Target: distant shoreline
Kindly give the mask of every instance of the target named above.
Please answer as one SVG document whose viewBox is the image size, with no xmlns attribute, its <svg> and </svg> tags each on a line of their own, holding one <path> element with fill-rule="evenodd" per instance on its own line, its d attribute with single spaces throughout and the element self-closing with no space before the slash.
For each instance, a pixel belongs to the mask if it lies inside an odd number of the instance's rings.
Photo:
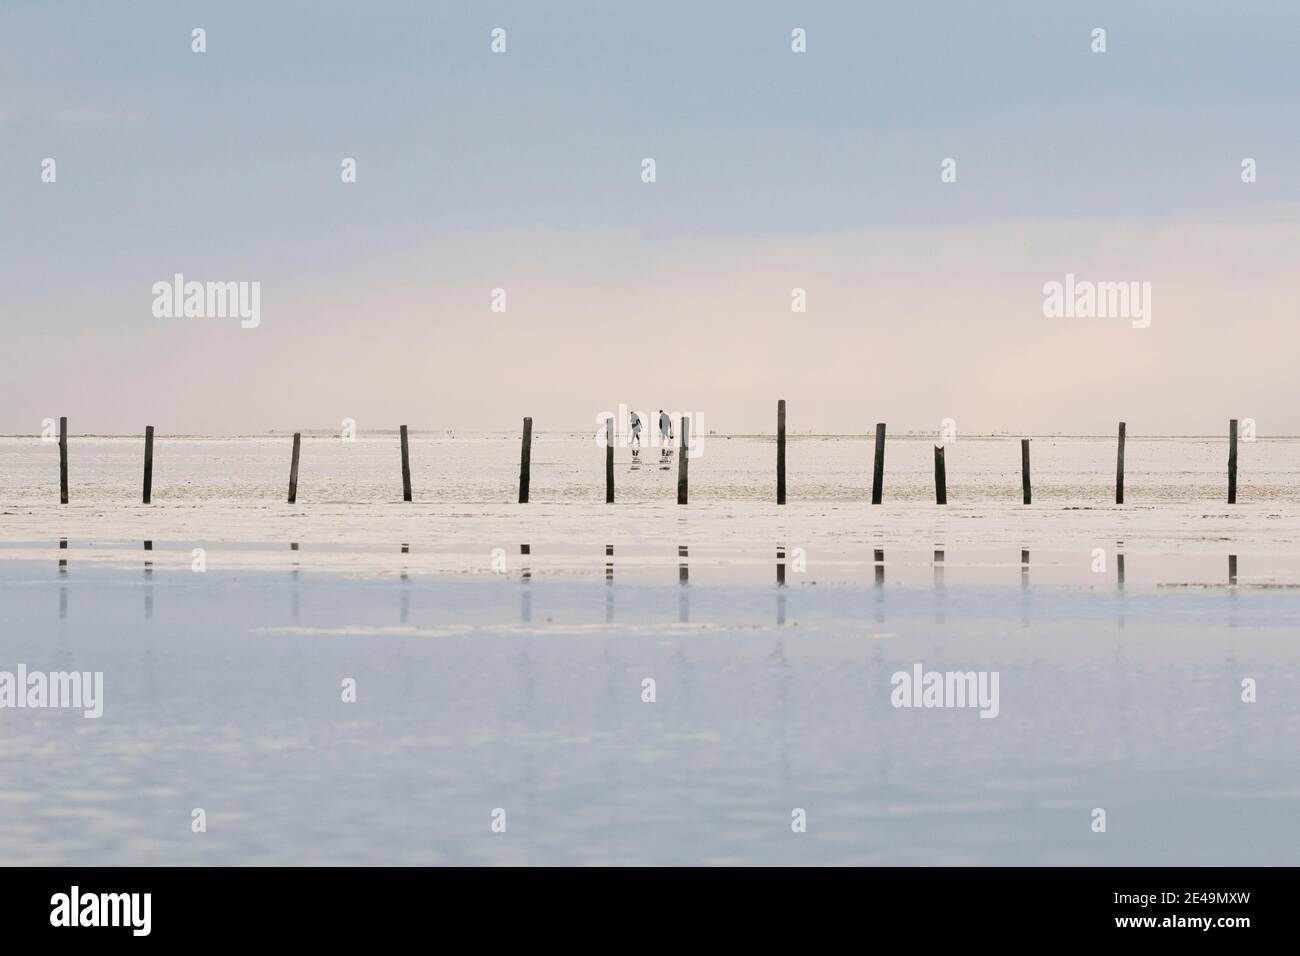
<svg viewBox="0 0 1300 956">
<path fill-rule="evenodd" d="M 1033 439 L 1115 440 L 1115 434 L 1005 432 L 964 434 L 950 442 Z M 454 440 L 461 438 L 497 438 L 518 440 L 519 430 L 507 430 L 409 429 L 408 435 L 444 438 Z M 276 430 L 258 433 L 215 434 L 157 432 L 159 436 L 174 439 L 223 441 L 293 437 L 294 430 Z M 792 432 L 787 433 L 788 440 L 874 440 L 874 433 Z M 1131 440 L 1227 440 L 1226 434 L 1146 434 L 1130 431 L 1127 436 Z M 710 431 L 705 437 L 716 439 L 762 439 L 776 441 L 776 432 L 715 433 Z M 536 429 L 533 435 L 558 436 L 586 440 L 594 437 L 595 430 L 556 430 Z M 69 437 L 99 439 L 143 439 L 143 433 L 103 433 L 69 432 Z M 889 440 L 923 440 L 943 444 L 933 432 L 890 432 Z M 299 430 L 303 438 L 341 440 L 337 429 Z M 371 429 L 358 434 L 358 440 L 370 437 L 399 437 L 399 429 Z M 1300 440 L 1300 435 L 1260 435 L 1255 441 L 1285 441 Z M 0 434 L 0 439 L 41 439 L 38 433 Z"/>
</svg>

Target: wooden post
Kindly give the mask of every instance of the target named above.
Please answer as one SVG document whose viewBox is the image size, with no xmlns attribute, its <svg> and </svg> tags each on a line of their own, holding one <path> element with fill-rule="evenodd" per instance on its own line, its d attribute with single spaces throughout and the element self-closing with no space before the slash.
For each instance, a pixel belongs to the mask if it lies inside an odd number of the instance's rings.
<svg viewBox="0 0 1300 956">
<path fill-rule="evenodd" d="M 151 504 L 151 498 L 153 459 L 154 426 L 146 426 L 143 486 L 143 504 Z"/>
<path fill-rule="evenodd" d="M 612 415 L 606 421 L 606 503 L 614 503 L 615 499 L 614 470 L 614 419 Z"/>
<path fill-rule="evenodd" d="M 523 426 L 520 473 L 519 478 L 519 503 L 527 503 L 529 499 L 530 465 L 532 430 L 532 417 L 524 417 Z"/>
<path fill-rule="evenodd" d="M 1029 447 L 1029 439 L 1022 439 L 1021 443 L 1022 459 L 1022 471 L 1023 503 L 1027 505 L 1031 504 L 1030 454 Z"/>
<path fill-rule="evenodd" d="M 689 417 L 683 416 L 681 420 L 681 437 L 677 494 L 677 504 L 682 505 L 688 504 L 688 469 L 689 447 Z"/>
<path fill-rule="evenodd" d="M 1124 504 L 1124 462 L 1126 431 L 1126 423 L 1120 421 L 1118 431 L 1118 449 L 1116 495 L 1116 504 Z"/>
<path fill-rule="evenodd" d="M 67 504 L 69 500 L 68 483 L 68 459 L 67 436 L 67 419 L 64 415 L 60 420 L 59 444 L 60 456 L 60 504 Z"/>
<path fill-rule="evenodd" d="M 1234 506 L 1236 502 L 1236 419 L 1231 419 L 1227 425 L 1227 503 Z"/>
<path fill-rule="evenodd" d="M 937 444 L 934 448 L 934 461 L 936 496 L 936 503 L 940 505 L 946 505 L 946 472 L 944 454 L 944 447 Z"/>
<path fill-rule="evenodd" d="M 300 454 L 301 437 L 301 433 L 294 433 L 288 496 L 288 504 L 294 504 L 296 500 Z"/>
<path fill-rule="evenodd" d="M 777 418 L 777 504 L 783 506 L 786 502 L 786 459 L 785 446 L 786 424 L 786 401 L 782 398 L 778 403 Z"/>
<path fill-rule="evenodd" d="M 877 423 L 876 427 L 873 475 L 872 505 L 882 504 L 884 455 L 886 428 L 885 423 Z"/>
<path fill-rule="evenodd" d="M 409 459 L 408 425 L 400 425 L 401 466 L 403 487 L 403 502 L 412 502 L 412 494 Z"/>
</svg>

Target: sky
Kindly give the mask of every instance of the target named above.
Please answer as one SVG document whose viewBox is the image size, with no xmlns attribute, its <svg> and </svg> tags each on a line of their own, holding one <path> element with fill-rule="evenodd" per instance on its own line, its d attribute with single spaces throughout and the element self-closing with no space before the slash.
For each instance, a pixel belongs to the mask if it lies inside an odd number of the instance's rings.
<svg viewBox="0 0 1300 956">
<path fill-rule="evenodd" d="M 718 432 L 772 430 L 777 398 L 785 398 L 792 431 L 937 430 L 950 417 L 962 432 L 1111 434 L 1121 418 L 1133 434 L 1224 432 L 1228 418 L 1255 418 L 1260 434 L 1300 434 L 1300 409 L 1291 389 L 1300 342 L 1300 71 L 1294 56 L 1300 6 L 1292 2 L 782 2 L 634 3 L 4 2 L 0 22 L 0 434 L 38 434 L 43 419 L 67 414 L 73 433 L 241 433 L 336 427 L 511 430 L 528 414 L 540 429 L 583 430 L 618 405 L 699 413 Z M 260 282 L 260 320 L 156 317 L 152 286 L 179 273 L 196 282 Z M 1071 274 L 1088 281 L 1151 283 L 1149 328 L 1120 317 L 1045 317 L 1043 286 Z M 341 182 L 343 159 L 356 159 L 357 182 Z M 806 30 L 806 53 L 791 52 L 793 29 Z M 791 311 L 793 289 L 806 290 L 807 311 Z M 506 53 L 491 51 L 493 29 L 505 29 Z M 192 52 L 192 29 L 202 27 L 208 50 Z M 944 159 L 956 160 L 956 182 L 941 181 Z M 1255 160 L 1256 182 L 1242 182 L 1243 159 Z M 41 181 L 44 159 L 56 160 L 56 181 Z M 655 159 L 655 182 L 642 181 L 644 158 Z M 506 312 L 491 311 L 496 288 L 505 290 Z M 1106 30 L 1106 52 L 1092 51 L 1097 27 Z"/>
</svg>

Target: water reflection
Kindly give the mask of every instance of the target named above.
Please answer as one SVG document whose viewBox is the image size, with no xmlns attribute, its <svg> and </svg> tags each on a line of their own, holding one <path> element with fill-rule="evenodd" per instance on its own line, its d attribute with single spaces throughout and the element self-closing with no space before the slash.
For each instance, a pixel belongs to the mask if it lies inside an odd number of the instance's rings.
<svg viewBox="0 0 1300 956">
<path fill-rule="evenodd" d="M 875 620 L 877 624 L 883 624 L 885 620 L 884 601 L 885 562 L 883 549 L 874 549 L 874 585 L 876 590 L 875 611 Z"/>
<path fill-rule="evenodd" d="M 679 593 L 679 623 L 689 623 L 689 590 L 687 586 L 689 582 L 688 549 L 686 545 L 679 545 L 678 549 L 679 563 L 679 583 L 682 587 Z"/>
<path fill-rule="evenodd" d="M 1229 627 L 1234 629 L 1237 625 L 1237 611 L 1239 594 L 1237 589 L 1238 579 L 1237 554 L 1229 554 L 1228 559 L 1229 610 Z"/>
<path fill-rule="evenodd" d="M 531 546 L 527 544 L 520 544 L 521 564 L 521 583 L 520 620 L 525 623 L 531 623 L 532 615 L 532 598 L 530 585 L 531 579 L 531 565 L 529 561 L 524 559 L 531 556 Z"/>
<path fill-rule="evenodd" d="M 299 562 L 295 560 L 291 565 L 291 619 L 295 622 L 299 620 L 300 611 L 299 572 Z M 296 553 L 299 549 L 299 544 L 295 542 L 290 542 L 290 550 Z"/>
<path fill-rule="evenodd" d="M 1026 629 L 1029 625 L 1029 580 L 1030 552 L 1026 549 L 1021 549 L 1021 591 L 1022 595 L 1021 606 L 1021 626 Z"/>
<path fill-rule="evenodd" d="M 67 561 L 65 557 L 60 557 L 58 564 L 60 579 L 59 602 L 59 620 L 65 620 L 67 616 L 67 608 L 68 602 L 66 576 L 67 572 Z M 62 537 L 59 541 L 59 549 L 67 551 L 67 539 Z"/>
<path fill-rule="evenodd" d="M 410 593 L 407 586 L 409 579 L 407 563 L 403 561 L 401 565 L 400 578 L 402 585 L 400 596 L 399 620 L 402 625 L 408 623 L 410 606 Z M 400 554 L 409 554 L 409 544 L 403 542 L 400 547 Z"/>
<path fill-rule="evenodd" d="M 153 562 L 147 557 L 144 561 L 144 574 L 146 579 L 144 599 L 144 616 L 146 620 L 152 620 L 153 614 L 153 586 L 152 582 Z M 153 549 L 153 540 L 143 540 L 144 552 L 151 553 Z"/>
<path fill-rule="evenodd" d="M 614 621 L 614 592 L 613 588 L 614 568 L 613 556 L 615 547 L 611 544 L 606 544 L 605 549 L 606 560 L 605 567 L 605 579 L 607 586 L 605 594 L 605 621 L 608 625 Z"/>
<path fill-rule="evenodd" d="M 933 583 L 935 594 L 935 610 L 934 619 L 937 624 L 946 624 L 946 616 L 944 567 L 945 553 L 942 548 L 936 548 L 933 552 L 932 566 L 933 572 Z"/>
<path fill-rule="evenodd" d="M 1116 541 L 1117 593 L 1121 599 L 1118 605 L 1117 624 L 1121 630 L 1125 627 L 1126 621 L 1123 600 L 1125 585 L 1125 556 L 1123 551 L 1124 541 Z"/>
<path fill-rule="evenodd" d="M 786 621 L 786 550 L 784 545 L 778 545 L 776 553 L 777 562 L 776 567 L 777 603 L 776 624 L 783 627 Z"/>
</svg>

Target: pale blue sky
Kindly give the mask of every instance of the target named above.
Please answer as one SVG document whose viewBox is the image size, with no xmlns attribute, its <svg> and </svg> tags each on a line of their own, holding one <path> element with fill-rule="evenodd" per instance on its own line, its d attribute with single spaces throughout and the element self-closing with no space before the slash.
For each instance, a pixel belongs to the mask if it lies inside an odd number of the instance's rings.
<svg viewBox="0 0 1300 956">
<path fill-rule="evenodd" d="M 33 3 L 10 0 L 0 10 L 0 335 L 0 432 L 36 432 L 41 418 L 66 413 L 88 430 L 230 431 L 329 426 L 348 414 L 371 427 L 511 427 L 525 413 L 553 427 L 581 427 L 615 403 L 701 409 L 716 429 L 768 428 L 777 393 L 801 405 L 801 425 L 846 431 L 882 417 L 918 429 L 947 414 L 984 429 L 1108 430 L 1117 415 L 1171 429 L 1216 431 L 1230 414 L 1300 432 L 1283 355 L 1300 345 L 1293 287 L 1300 190 L 1299 6 L 1291 2 L 1004 3 Z M 1051 325 L 1039 312 L 1041 283 L 1070 271 L 1101 280 L 1152 280 L 1157 304 L 1150 330 Z M 190 278 L 262 282 L 263 328 L 153 319 L 149 286 L 179 270 Z M 487 310 L 491 288 L 506 287 L 512 308 L 502 317 Z M 789 313 L 791 287 L 809 288 L 809 314 Z M 360 182 L 340 184 L 339 161 L 356 156 Z M 958 183 L 939 183 L 939 160 L 957 157 Z M 1035 365 L 1021 382 L 1006 356 L 1024 352 Z M 489 31 L 507 29 L 509 53 L 490 54 Z M 1243 156 L 1258 159 L 1259 182 L 1239 182 Z M 639 182 L 641 157 L 657 159 L 658 183 Z M 790 29 L 807 29 L 808 54 L 790 53 Z M 192 27 L 208 29 L 208 53 L 190 53 Z M 1107 28 L 1108 53 L 1089 51 L 1092 27 Z M 39 182 L 44 156 L 57 158 L 58 183 Z M 1027 407 L 1024 386 L 1045 390 Z"/>
</svg>

